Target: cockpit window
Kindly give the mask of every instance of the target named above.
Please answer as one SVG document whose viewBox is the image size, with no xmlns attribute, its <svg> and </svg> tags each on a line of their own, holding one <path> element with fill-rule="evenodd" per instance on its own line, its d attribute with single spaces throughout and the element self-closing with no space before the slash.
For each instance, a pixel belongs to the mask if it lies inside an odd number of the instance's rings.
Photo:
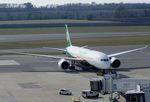
<svg viewBox="0 0 150 102">
<path fill-rule="evenodd" d="M 101 61 L 109 61 L 109 59 L 101 59 Z"/>
</svg>

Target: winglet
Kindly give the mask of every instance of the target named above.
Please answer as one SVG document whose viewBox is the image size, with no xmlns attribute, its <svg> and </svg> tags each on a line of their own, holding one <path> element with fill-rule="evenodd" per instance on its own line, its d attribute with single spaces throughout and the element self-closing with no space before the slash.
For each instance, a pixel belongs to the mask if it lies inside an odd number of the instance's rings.
<svg viewBox="0 0 150 102">
<path fill-rule="evenodd" d="M 67 46 L 72 46 L 72 45 L 69 34 L 68 28 L 67 24 L 65 24 L 66 30 L 66 34 Z"/>
</svg>

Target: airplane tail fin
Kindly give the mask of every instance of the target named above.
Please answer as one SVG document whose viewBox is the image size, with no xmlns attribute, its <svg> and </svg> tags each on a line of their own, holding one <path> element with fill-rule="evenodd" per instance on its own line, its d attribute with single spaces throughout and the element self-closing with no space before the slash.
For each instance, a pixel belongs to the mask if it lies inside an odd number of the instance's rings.
<svg viewBox="0 0 150 102">
<path fill-rule="evenodd" d="M 72 45 L 69 34 L 68 28 L 67 24 L 65 24 L 66 30 L 66 34 L 67 46 L 72 46 Z"/>
</svg>

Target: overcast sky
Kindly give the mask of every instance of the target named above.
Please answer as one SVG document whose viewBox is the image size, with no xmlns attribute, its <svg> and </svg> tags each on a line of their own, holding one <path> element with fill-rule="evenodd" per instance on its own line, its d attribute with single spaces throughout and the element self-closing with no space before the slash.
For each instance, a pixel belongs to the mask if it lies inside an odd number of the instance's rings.
<svg viewBox="0 0 150 102">
<path fill-rule="evenodd" d="M 94 1 L 94 2 L 99 3 L 113 3 L 111 2 L 120 3 L 120 2 L 127 3 L 150 3 L 150 0 L 0 0 L 0 3 L 21 3 L 30 2 L 38 6 L 42 6 L 48 4 L 59 4 L 74 3 L 80 3 L 78 2 L 83 3 L 90 3 Z"/>
</svg>

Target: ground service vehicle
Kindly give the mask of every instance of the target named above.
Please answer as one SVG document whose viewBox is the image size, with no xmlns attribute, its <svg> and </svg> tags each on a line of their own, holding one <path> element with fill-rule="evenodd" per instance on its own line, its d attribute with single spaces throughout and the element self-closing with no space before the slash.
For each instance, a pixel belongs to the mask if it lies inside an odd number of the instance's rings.
<svg viewBox="0 0 150 102">
<path fill-rule="evenodd" d="M 82 93 L 82 97 L 87 98 L 98 98 L 99 97 L 99 93 L 95 91 L 87 90 L 83 90 Z"/>
<path fill-rule="evenodd" d="M 72 95 L 72 92 L 70 90 L 63 88 L 59 90 L 59 94 L 62 95 Z"/>
</svg>

